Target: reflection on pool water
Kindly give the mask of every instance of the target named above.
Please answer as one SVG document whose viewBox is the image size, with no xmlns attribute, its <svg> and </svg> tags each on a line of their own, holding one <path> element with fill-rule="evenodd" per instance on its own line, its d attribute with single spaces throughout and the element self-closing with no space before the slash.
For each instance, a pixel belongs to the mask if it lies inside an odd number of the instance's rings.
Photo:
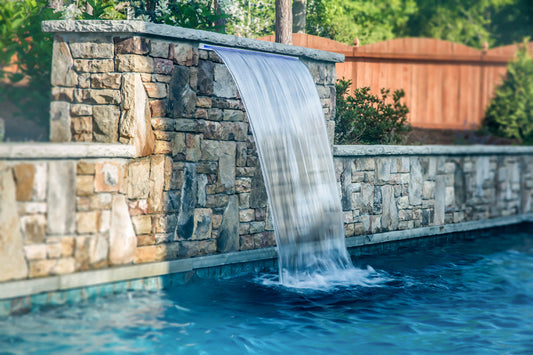
<svg viewBox="0 0 533 355">
<path fill-rule="evenodd" d="M 138 292 L 116 295 L 68 306 L 48 308 L 0 321 L 0 353 L 150 353 L 155 354 L 326 353 L 342 354 L 471 353 L 477 354 L 530 353 L 533 349 L 533 235 L 521 232 L 505 233 L 499 232 L 487 237 L 421 250 L 355 260 L 360 267 L 359 280 L 348 285 L 333 285 L 317 290 L 305 288 L 290 289 L 279 286 L 275 281 L 275 274 L 247 275 L 225 280 L 200 280 L 159 293 Z"/>
</svg>

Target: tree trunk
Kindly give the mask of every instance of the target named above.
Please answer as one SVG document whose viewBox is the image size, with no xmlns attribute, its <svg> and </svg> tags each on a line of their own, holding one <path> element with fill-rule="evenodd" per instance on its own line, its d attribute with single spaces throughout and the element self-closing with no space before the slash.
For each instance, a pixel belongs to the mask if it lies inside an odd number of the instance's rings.
<svg viewBox="0 0 533 355">
<path fill-rule="evenodd" d="M 275 4 L 276 6 L 276 13 L 275 36 L 275 41 L 278 43 L 288 44 L 292 44 L 292 11 L 291 0 L 276 0 Z"/>
<path fill-rule="evenodd" d="M 217 18 L 214 24 L 216 32 L 223 33 L 225 33 L 226 22 L 226 18 Z M 220 7 L 219 2 L 218 0 L 214 0 L 214 8 L 217 15 L 223 15 L 222 9 Z"/>
<path fill-rule="evenodd" d="M 307 0 L 293 0 L 292 8 L 293 16 L 293 33 L 305 33 L 306 27 L 306 6 Z"/>
</svg>

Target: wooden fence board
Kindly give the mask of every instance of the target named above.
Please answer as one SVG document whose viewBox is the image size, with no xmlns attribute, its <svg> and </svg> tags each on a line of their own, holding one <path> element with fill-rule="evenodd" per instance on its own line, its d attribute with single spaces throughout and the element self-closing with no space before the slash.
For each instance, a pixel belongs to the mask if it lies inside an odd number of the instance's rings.
<svg viewBox="0 0 533 355">
<path fill-rule="evenodd" d="M 494 93 L 495 88 L 501 81 L 506 72 L 507 63 L 512 60 L 517 49 L 517 45 L 504 46 L 483 51 L 460 44 L 441 40 L 425 38 L 402 38 L 355 47 L 320 37 L 303 34 L 293 34 L 293 45 L 341 53 L 346 56 L 345 63 L 336 64 L 338 78 L 351 79 L 354 87 L 370 86 L 372 93 L 379 94 L 382 87 L 393 89 L 403 88 L 406 94 L 405 101 L 410 111 L 409 118 L 411 124 L 418 127 L 455 129 L 468 129 L 481 123 L 486 109 Z M 533 54 L 533 41 L 527 44 L 529 52 Z M 274 35 L 259 39 L 270 41 L 274 41 Z"/>
</svg>

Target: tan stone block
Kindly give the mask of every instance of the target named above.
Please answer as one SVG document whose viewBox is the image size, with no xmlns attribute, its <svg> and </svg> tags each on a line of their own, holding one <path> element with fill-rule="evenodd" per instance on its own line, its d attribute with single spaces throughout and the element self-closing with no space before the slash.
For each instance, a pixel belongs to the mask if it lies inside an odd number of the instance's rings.
<svg viewBox="0 0 533 355">
<path fill-rule="evenodd" d="M 46 229 L 46 220 L 45 216 L 41 214 L 35 215 L 29 215 L 21 217 L 20 221 L 24 238 L 24 244 L 28 244 L 43 243 L 45 239 Z"/>
<path fill-rule="evenodd" d="M 62 248 L 61 243 L 48 243 L 47 246 L 47 257 L 50 259 L 56 259 L 61 257 L 62 255 Z"/>
<path fill-rule="evenodd" d="M 222 223 L 223 217 L 222 215 L 213 215 L 212 218 L 212 228 L 214 229 L 218 229 Z"/>
<path fill-rule="evenodd" d="M 148 212 L 148 203 L 146 199 L 141 199 L 143 200 L 137 200 L 129 201 L 128 204 L 129 214 L 132 216 L 142 214 L 147 214 Z"/>
<path fill-rule="evenodd" d="M 84 196 L 80 196 L 82 197 L 76 197 L 76 211 L 80 212 L 84 211 L 88 211 L 92 209 L 91 206 L 90 201 L 91 201 L 90 197 Z"/>
<path fill-rule="evenodd" d="M 154 75 L 156 82 L 168 83 L 167 84 L 171 82 L 172 76 L 168 75 L 158 74 L 156 74 Z"/>
<path fill-rule="evenodd" d="M 154 245 L 156 241 L 155 239 L 155 235 L 153 234 L 146 234 L 142 235 L 138 235 L 137 238 L 137 245 L 140 246 Z"/>
<path fill-rule="evenodd" d="M 53 268 L 55 267 L 57 260 L 35 260 L 29 262 L 30 269 L 29 272 L 29 277 L 32 278 L 49 276 L 53 274 Z"/>
<path fill-rule="evenodd" d="M 94 195 L 89 198 L 90 200 L 89 205 L 91 210 L 108 210 L 111 208 L 112 198 L 114 196 L 110 193 L 99 193 Z"/>
<path fill-rule="evenodd" d="M 108 161 L 110 162 L 102 162 L 96 163 L 95 170 L 95 192 L 113 192 L 119 190 L 122 179 L 120 175 L 121 171 L 119 163 Z"/>
<path fill-rule="evenodd" d="M 160 99 L 165 98 L 168 96 L 167 85 L 163 83 L 155 83 L 149 82 L 151 83 L 144 83 L 144 86 L 148 97 L 153 98 Z"/>
<path fill-rule="evenodd" d="M 156 140 L 155 143 L 154 154 L 171 154 L 172 152 L 172 143 L 168 141 L 162 140 Z"/>
<path fill-rule="evenodd" d="M 52 270 L 52 273 L 57 275 L 62 274 L 67 274 L 75 272 L 76 261 L 74 258 L 70 257 L 71 258 L 67 258 L 59 259 L 57 260 L 55 265 Z"/>
<path fill-rule="evenodd" d="M 136 216 L 132 216 L 131 218 L 134 228 L 135 232 L 137 235 L 144 234 L 150 234 L 152 231 L 152 217 L 149 215 L 138 215 Z"/>
<path fill-rule="evenodd" d="M 95 163 L 84 161 L 79 161 L 76 167 L 77 175 L 94 175 L 95 173 Z"/>
<path fill-rule="evenodd" d="M 89 89 L 88 92 L 88 102 L 101 105 L 115 105 L 121 103 L 120 90 L 108 89 Z M 93 111 L 94 113 L 94 108 Z"/>
<path fill-rule="evenodd" d="M 154 65 L 153 58 L 139 55 L 131 54 L 119 54 L 116 56 L 117 70 L 120 72 L 127 72 L 150 73 L 154 73 Z"/>
<path fill-rule="evenodd" d="M 154 131 L 155 136 L 157 140 L 167 141 L 171 141 L 174 137 L 174 132 L 160 131 Z"/>
<path fill-rule="evenodd" d="M 78 175 L 80 176 L 76 176 L 76 195 L 79 196 L 89 196 L 93 194 L 94 192 L 94 177 L 91 175 Z"/>
<path fill-rule="evenodd" d="M 35 244 L 31 245 L 28 245 L 24 247 L 25 255 L 26 255 L 26 259 L 31 260 L 41 260 L 46 259 L 47 253 L 47 245 L 45 244 Z"/>
<path fill-rule="evenodd" d="M 90 73 L 80 73 L 78 76 L 78 87 L 83 88 L 90 88 Z"/>
<path fill-rule="evenodd" d="M 75 238 L 73 237 L 63 237 L 60 242 L 61 246 L 61 255 L 64 257 L 73 256 L 74 254 Z"/>
<path fill-rule="evenodd" d="M 145 158 L 140 160 L 130 163 L 128 167 L 127 190 L 127 194 L 128 198 L 133 199 L 147 199 L 150 187 L 149 185 L 150 169 L 150 159 Z"/>
<path fill-rule="evenodd" d="M 77 137 L 76 141 L 80 141 L 81 137 L 85 137 L 88 137 L 92 139 L 92 126 L 93 120 L 92 116 L 83 116 L 81 117 L 73 117 L 71 120 L 71 132 L 73 137 Z M 83 138 L 83 141 L 87 141 Z"/>
<path fill-rule="evenodd" d="M 70 106 L 70 110 L 71 116 L 91 116 L 93 113 L 93 107 L 92 105 L 82 104 L 73 104 Z"/>
<path fill-rule="evenodd" d="M 148 202 L 149 212 L 154 213 L 161 212 L 163 207 L 163 195 L 164 179 L 165 155 L 153 155 L 150 160 L 150 176 Z"/>
<path fill-rule="evenodd" d="M 96 74 L 92 74 L 90 79 L 91 83 L 91 88 L 96 89 L 119 89 L 121 86 L 121 73 L 98 73 Z"/>
<path fill-rule="evenodd" d="M 197 97 L 196 106 L 198 107 L 207 108 L 211 108 L 212 106 L 212 99 L 209 97 L 205 97 L 199 96 L 201 97 Z"/>
<path fill-rule="evenodd" d="M 17 201 L 27 201 L 31 200 L 32 196 L 34 180 L 35 173 L 35 169 L 34 165 L 30 164 L 18 164 L 13 167 L 13 171 L 15 180 L 16 188 L 16 197 Z"/>
<path fill-rule="evenodd" d="M 100 37 L 102 36 L 95 37 L 86 35 L 86 36 L 75 38 L 70 39 L 69 43 L 73 58 L 113 58 L 114 54 L 114 50 L 113 43 L 111 37 Z"/>
<path fill-rule="evenodd" d="M 90 258 L 89 254 L 91 237 L 85 236 L 79 236 L 75 238 L 74 251 L 74 255 L 76 262 L 76 269 L 81 270 L 85 270 L 89 268 L 90 264 Z"/>
<path fill-rule="evenodd" d="M 137 247 L 137 253 L 134 262 L 138 264 L 143 263 L 153 262 L 156 261 L 156 255 L 157 249 L 158 249 L 156 245 L 150 245 L 148 246 L 143 246 Z"/>
<path fill-rule="evenodd" d="M 119 127 L 120 141 L 124 143 L 135 145 L 137 156 L 146 156 L 152 154 L 155 146 L 155 139 L 152 128 L 149 101 L 139 74 L 135 73 L 128 73 L 123 75 L 122 80 L 122 94 L 120 126 Z"/>
<path fill-rule="evenodd" d="M 76 229 L 78 234 L 93 234 L 97 233 L 100 227 L 100 217 L 101 211 L 90 211 L 88 212 L 80 212 L 76 213 Z"/>
<path fill-rule="evenodd" d="M 163 190 L 166 191 L 170 190 L 172 182 L 173 162 L 172 158 L 168 156 L 165 157 L 164 178 L 164 186 Z"/>
<path fill-rule="evenodd" d="M 105 73 L 114 71 L 114 59 L 74 59 L 74 69 L 79 73 L 85 72 L 94 73 Z"/>
</svg>

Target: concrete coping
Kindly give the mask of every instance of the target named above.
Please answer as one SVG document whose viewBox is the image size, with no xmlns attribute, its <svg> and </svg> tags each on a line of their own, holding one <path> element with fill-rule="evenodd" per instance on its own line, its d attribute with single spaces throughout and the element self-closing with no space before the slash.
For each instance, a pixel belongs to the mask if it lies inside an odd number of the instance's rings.
<svg viewBox="0 0 533 355">
<path fill-rule="evenodd" d="M 431 145 L 417 146 L 374 145 L 335 145 L 333 149 L 333 155 L 336 157 L 353 157 L 376 156 L 406 156 L 434 155 L 438 156 L 443 155 L 517 155 L 533 154 L 533 146 L 496 146 L 482 145 L 460 146 Z"/>
<path fill-rule="evenodd" d="M 116 144 L 94 143 L 46 143 L 40 142 L 38 143 L 4 143 L 0 144 L 0 159 L 9 160 L 51 159 L 67 159 L 90 158 L 132 158 L 136 157 L 136 149 L 134 145 Z"/>
<path fill-rule="evenodd" d="M 308 58 L 320 61 L 339 63 L 344 61 L 344 55 L 335 53 L 295 46 L 282 44 L 206 31 L 179 27 L 168 25 L 151 23 L 142 21 L 122 20 L 59 20 L 57 21 L 42 21 L 42 30 L 45 32 L 58 33 L 95 33 L 145 35 L 153 37 L 160 37 L 170 39 L 181 39 L 211 44 L 287 55 Z"/>
</svg>

